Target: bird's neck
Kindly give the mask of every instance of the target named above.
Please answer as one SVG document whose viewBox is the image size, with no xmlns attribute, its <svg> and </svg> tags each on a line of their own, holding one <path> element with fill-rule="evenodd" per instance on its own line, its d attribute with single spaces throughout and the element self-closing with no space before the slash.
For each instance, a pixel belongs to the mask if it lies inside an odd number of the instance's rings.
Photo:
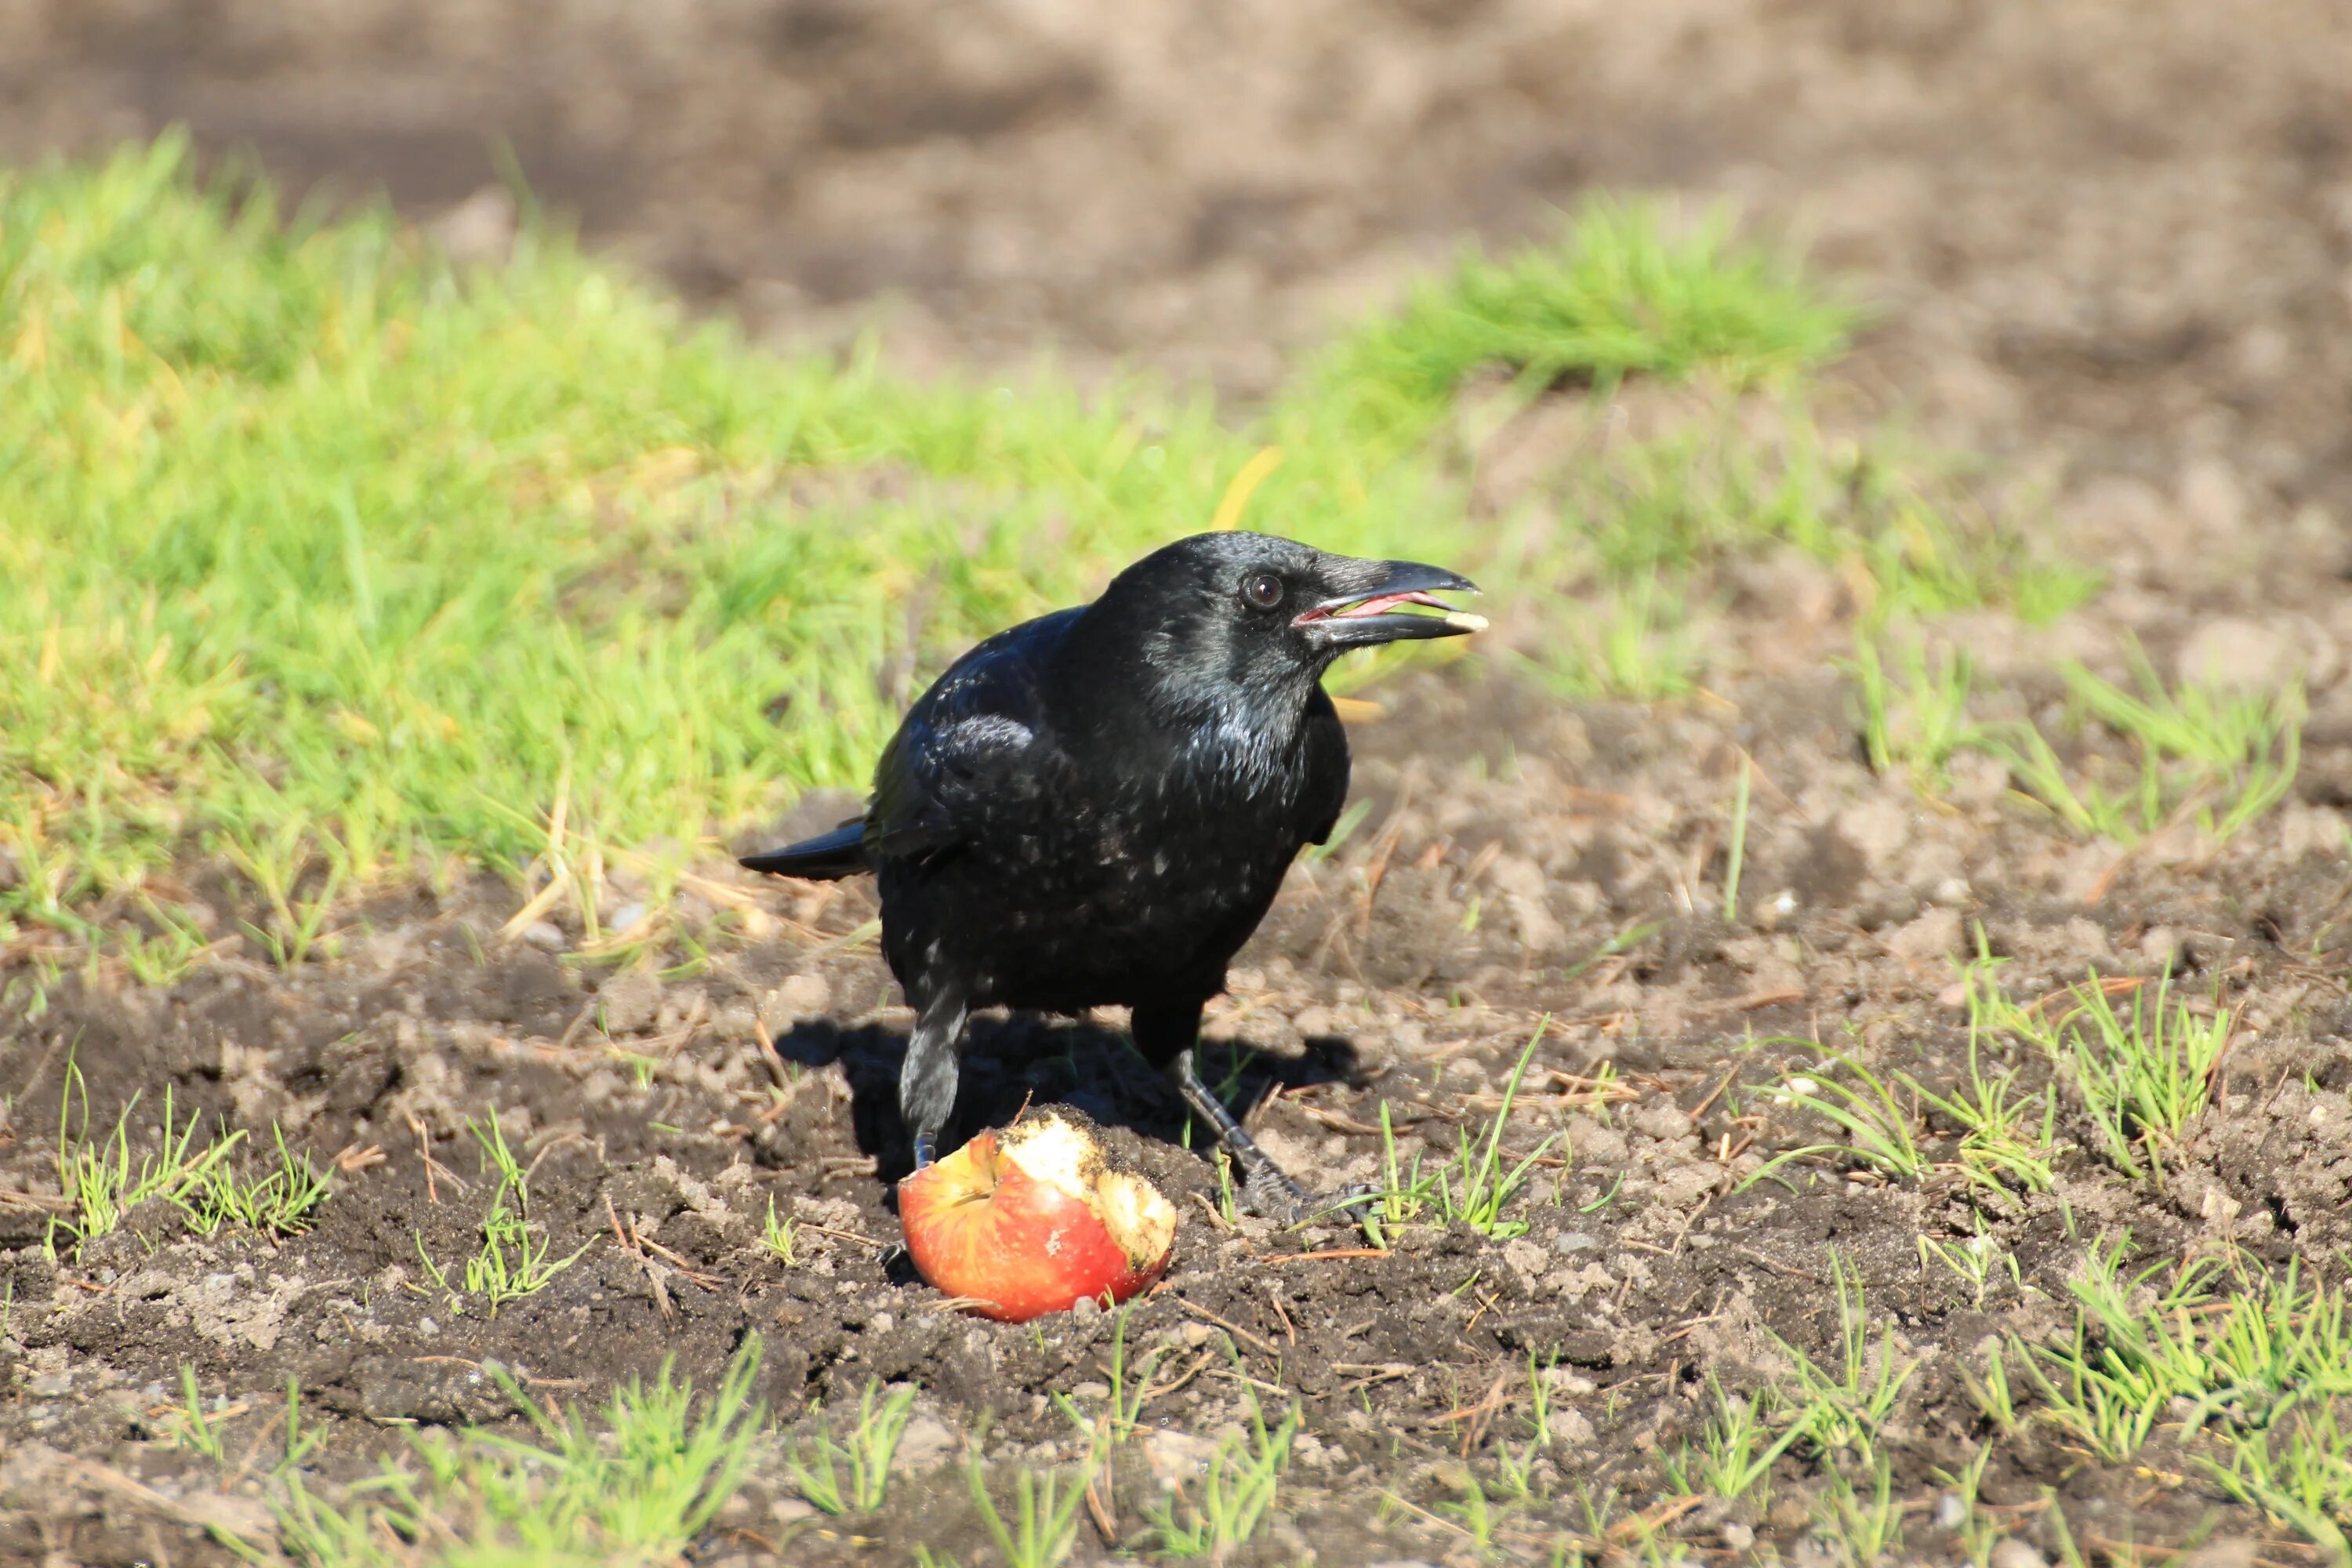
<svg viewBox="0 0 2352 1568">
<path fill-rule="evenodd" d="M 1090 641 L 1074 637 L 1058 661 L 1056 710 L 1076 721 L 1065 733 L 1065 742 L 1097 752 L 1106 764 L 1123 773 L 1130 764 L 1167 772 L 1194 787 L 1234 786 L 1252 790 L 1271 785 L 1286 772 L 1305 731 L 1308 707 L 1320 685 L 1319 670 L 1286 671 L 1286 679 L 1240 681 L 1152 658 L 1148 649 L 1127 638 Z"/>
</svg>

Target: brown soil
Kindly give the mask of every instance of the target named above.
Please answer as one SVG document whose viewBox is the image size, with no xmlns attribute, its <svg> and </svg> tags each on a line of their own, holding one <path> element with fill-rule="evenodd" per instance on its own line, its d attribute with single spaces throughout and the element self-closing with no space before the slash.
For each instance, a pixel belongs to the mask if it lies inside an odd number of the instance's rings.
<svg viewBox="0 0 2352 1568">
<path fill-rule="evenodd" d="M 2027 695 L 2050 654 L 2139 637 L 2158 659 L 2305 667 L 2315 708 L 2298 796 L 2226 847 L 2174 834 L 2133 856 L 2075 841 L 1988 784 L 1941 808 L 1864 766 L 1838 679 L 1837 581 L 1781 562 L 1736 584 L 1726 624 L 1756 673 L 1712 700 L 1636 710 L 1417 677 L 1358 738 L 1365 825 L 1330 860 L 1299 868 L 1217 1018 L 1269 1149 L 1334 1183 L 1370 1175 L 1381 1100 L 1436 1148 L 1483 1110 L 1543 1015 L 1524 1140 L 1565 1128 L 1518 1240 L 1415 1233 L 1389 1258 L 1277 1260 L 1358 1237 L 1221 1223 L 1171 1098 L 1102 1022 L 982 1021 L 961 1107 L 970 1131 L 1038 1096 L 1087 1109 L 1187 1212 L 1173 1268 L 1129 1329 L 1201 1370 L 1155 1405 L 1117 1489 L 1122 1530 L 1240 1409 L 1225 1331 L 1247 1376 L 1303 1401 L 1306 1438 L 1257 1562 L 1471 1561 L 1446 1502 L 1460 1459 L 1526 1433 L 1528 1355 L 1552 1358 L 1552 1441 L 1496 1553 L 1544 1562 L 1582 1486 L 1643 1501 L 1706 1415 L 1708 1378 L 1742 1387 L 1835 1342 L 1832 1247 L 1922 1367 L 1894 1423 L 1913 1552 L 1952 1557 L 1933 1499 L 1982 1433 L 1960 1373 L 1988 1333 L 2053 1327 L 2088 1235 L 2126 1230 L 2155 1257 L 2227 1240 L 2279 1261 L 2352 1246 L 2352 1007 L 2344 987 L 2352 735 L 2344 509 L 2352 505 L 2352 38 L 2323 5 L 1439 4 L 1067 6 L 400 5 L 25 0 L 0 12 L 0 150 L 87 149 L 179 119 L 295 181 L 382 187 L 461 244 L 499 243 L 486 142 L 503 135 L 541 193 L 608 243 L 781 337 L 825 337 L 896 291 L 900 353 L 933 361 L 1020 358 L 1045 341 L 1263 388 L 1290 348 L 1472 231 L 1516 237 L 1593 185 L 1728 195 L 1854 278 L 1884 312 L 1845 384 L 1992 462 L 1991 484 L 2043 495 L 2060 543 L 2112 573 L 2099 605 L 2055 634 L 1965 626 L 1987 668 Z M 789 1543 L 792 1561 L 991 1560 L 953 1461 L 983 1413 L 992 1458 L 1047 1462 L 1077 1451 L 1049 1395 L 1102 1377 L 1103 1320 L 1007 1328 L 954 1315 L 885 1255 L 902 1146 L 891 1091 L 907 1019 L 860 927 L 870 895 L 751 889 L 786 931 L 666 984 L 495 941 L 512 896 L 494 883 L 394 895 L 354 913 L 343 959 L 288 975 L 231 959 L 166 993 L 76 981 L 0 1022 L 0 1242 L 15 1400 L 0 1412 L 0 1559 L 86 1563 L 231 1561 L 201 1527 L 259 1528 L 270 1397 L 292 1375 L 331 1430 L 321 1473 L 354 1476 L 413 1424 L 509 1416 L 488 1361 L 583 1403 L 667 1358 L 706 1384 L 748 1331 L 766 1337 L 761 1394 L 784 1413 L 884 1378 L 925 1390 L 890 1507 L 862 1542 L 802 1513 L 772 1458 L 709 1538 L 709 1558 Z M 1968 1235 L 1958 1192 L 1818 1178 L 1732 1189 L 1800 1131 L 1740 1089 L 1819 1050 L 1751 1037 L 1842 1039 L 1932 1084 L 1965 1070 L 1951 966 L 1979 921 L 2015 993 L 2171 964 L 2242 1016 L 2224 1092 L 2158 1192 L 2128 1188 L 2087 1154 L 1998 1227 L 2032 1290 L 1922 1266 L 1916 1237 Z M 157 1214 L 55 1266 L 39 1248 L 67 1053 L 106 1121 L 136 1092 L 355 1155 L 312 1232 L 283 1242 L 191 1239 Z M 492 1108 L 535 1167 L 532 1212 L 577 1266 L 490 1319 L 413 1289 L 469 1248 L 484 1195 L 467 1122 Z M 1985 1495 L 2025 1506 L 2057 1486 L 2079 1531 L 2173 1542 L 2221 1505 L 2187 1464 L 2102 1471 L 2048 1440 L 2004 1445 Z M 233 1479 L 156 1440 L 182 1364 L 260 1413 L 229 1421 Z M 1674 1532 L 1722 1561 L 1751 1538 L 1801 1556 L 1808 1494 L 1791 1485 L 1760 1521 L 1683 1515 Z M 1739 748 L 1759 769 L 1739 921 L 1716 920 Z M 796 1268 L 758 1248 L 768 1201 L 813 1223 Z M 1563 1092 L 1607 1068 L 1633 1096 L 1599 1115 Z M 2222 1511 L 2224 1533 L 2274 1535 L 2251 1513 Z"/>
</svg>

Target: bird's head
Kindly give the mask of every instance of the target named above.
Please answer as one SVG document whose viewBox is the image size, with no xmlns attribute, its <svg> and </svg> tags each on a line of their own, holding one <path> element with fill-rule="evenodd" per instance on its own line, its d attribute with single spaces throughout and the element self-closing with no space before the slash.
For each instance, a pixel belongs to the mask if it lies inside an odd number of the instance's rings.
<svg viewBox="0 0 2352 1568">
<path fill-rule="evenodd" d="M 1224 531 L 1187 537 L 1144 558 L 1116 577 L 1087 615 L 1102 635 L 1129 638 L 1161 687 L 1303 694 L 1343 651 L 1393 642 L 1457 636 L 1480 629 L 1486 623 L 1437 599 L 1439 592 L 1475 593 L 1475 585 L 1455 574 L 1419 563 L 1354 558 L 1328 553 L 1296 542 L 1252 532 Z"/>
</svg>

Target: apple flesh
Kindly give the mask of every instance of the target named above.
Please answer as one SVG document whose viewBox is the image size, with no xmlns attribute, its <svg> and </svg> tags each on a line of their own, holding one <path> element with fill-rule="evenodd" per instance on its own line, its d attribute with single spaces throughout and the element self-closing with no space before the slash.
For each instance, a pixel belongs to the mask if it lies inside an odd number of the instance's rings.
<svg viewBox="0 0 2352 1568">
<path fill-rule="evenodd" d="M 1076 1111 L 1055 1106 L 1024 1118 L 1003 1131 L 983 1131 L 960 1149 L 898 1184 L 899 1211 L 909 1255 L 925 1280 L 986 1317 L 1018 1323 L 1090 1298 L 1108 1304 L 1125 1300 L 1157 1279 L 1169 1260 L 1177 1225 L 1177 1210 L 1153 1185 L 1133 1173 L 1111 1167 L 1092 1125 Z"/>
</svg>

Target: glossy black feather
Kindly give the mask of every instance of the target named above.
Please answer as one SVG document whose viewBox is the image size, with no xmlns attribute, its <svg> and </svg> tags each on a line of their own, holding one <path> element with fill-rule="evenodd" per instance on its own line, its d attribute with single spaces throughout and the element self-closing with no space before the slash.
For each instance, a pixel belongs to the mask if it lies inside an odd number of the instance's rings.
<svg viewBox="0 0 2352 1568">
<path fill-rule="evenodd" d="M 740 864 L 752 870 L 813 880 L 829 880 L 868 872 L 874 868 L 864 848 L 864 821 L 854 820 L 828 833 L 774 850 L 742 858 Z"/>
</svg>

